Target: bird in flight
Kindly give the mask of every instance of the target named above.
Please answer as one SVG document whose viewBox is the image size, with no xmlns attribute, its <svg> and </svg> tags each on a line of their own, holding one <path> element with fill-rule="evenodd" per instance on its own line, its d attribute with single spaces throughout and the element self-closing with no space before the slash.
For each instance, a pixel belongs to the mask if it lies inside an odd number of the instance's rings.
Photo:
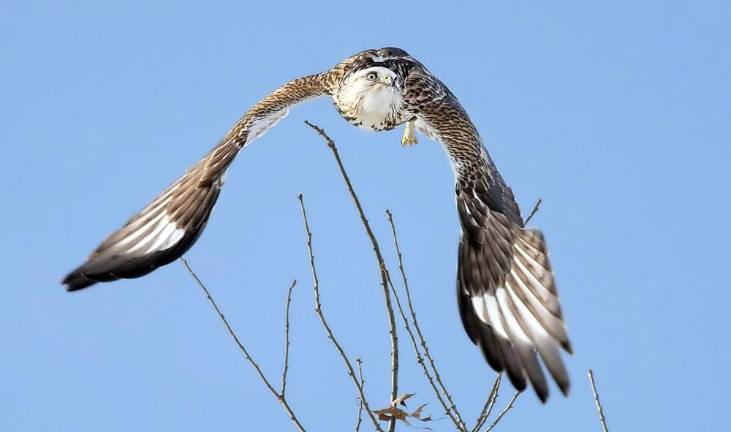
<svg viewBox="0 0 731 432">
<path fill-rule="evenodd" d="M 402 144 L 410 145 L 416 142 L 414 131 L 440 142 L 448 154 L 455 177 L 456 202 L 462 233 L 458 248 L 457 287 L 458 307 L 464 327 L 471 341 L 479 347 L 490 366 L 498 371 L 505 371 L 516 390 L 523 391 L 529 381 L 540 399 L 545 402 L 549 393 L 548 384 L 540 364 L 541 360 L 563 393 L 568 394 L 570 381 L 560 355 L 560 349 L 571 352 L 544 237 L 539 230 L 526 228 L 511 189 L 505 183 L 484 147 L 478 131 L 453 93 L 421 63 L 400 48 L 383 48 L 364 51 L 348 58 L 325 72 L 292 80 L 265 97 L 252 107 L 211 151 L 123 226 L 100 244 L 83 264 L 62 280 L 68 291 L 76 291 L 100 282 L 140 277 L 179 258 L 193 245 L 204 229 L 222 187 L 225 173 L 239 151 L 286 117 L 293 105 L 318 96 L 330 96 L 342 117 L 355 126 L 375 131 L 390 130 L 402 124 L 406 125 Z"/>
</svg>

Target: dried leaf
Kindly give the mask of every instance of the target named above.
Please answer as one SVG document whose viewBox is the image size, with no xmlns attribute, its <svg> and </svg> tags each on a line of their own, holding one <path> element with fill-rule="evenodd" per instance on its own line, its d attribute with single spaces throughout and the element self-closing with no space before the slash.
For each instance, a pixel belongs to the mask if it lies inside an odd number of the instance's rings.
<svg viewBox="0 0 731 432">
<path fill-rule="evenodd" d="M 375 410 L 373 414 L 377 414 L 380 420 L 389 420 L 393 419 L 400 420 L 404 421 L 409 414 L 399 408 L 391 406 L 393 407 L 389 407 L 379 410 Z"/>
<path fill-rule="evenodd" d="M 421 413 L 424 407 L 426 407 L 427 403 L 425 403 L 420 406 L 412 413 L 409 415 L 412 417 L 422 420 L 421 415 Z"/>
<path fill-rule="evenodd" d="M 406 405 L 405 401 L 414 396 L 414 393 L 405 393 L 394 400 L 389 407 L 382 409 L 372 411 L 377 415 L 379 420 L 384 421 L 399 420 L 410 426 L 411 426 L 408 420 L 409 417 L 414 418 L 422 422 L 432 421 L 431 414 L 422 418 L 422 413 L 427 404 L 426 403 L 421 405 L 411 413 L 406 412 L 399 407 L 399 405 L 407 406 Z M 429 430 L 431 429 L 427 428 L 425 429 Z"/>
</svg>

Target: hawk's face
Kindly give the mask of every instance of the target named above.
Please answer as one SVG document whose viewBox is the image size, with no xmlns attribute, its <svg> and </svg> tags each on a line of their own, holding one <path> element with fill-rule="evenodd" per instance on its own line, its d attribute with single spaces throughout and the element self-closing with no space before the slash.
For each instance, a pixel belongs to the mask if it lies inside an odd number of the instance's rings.
<svg viewBox="0 0 731 432">
<path fill-rule="evenodd" d="M 402 98 L 403 86 L 402 81 L 393 70 L 381 65 L 373 65 L 354 70 L 345 77 L 338 90 L 333 96 L 336 106 L 343 117 L 354 125 L 371 130 L 389 130 L 404 122 L 402 113 L 403 97 Z"/>
</svg>

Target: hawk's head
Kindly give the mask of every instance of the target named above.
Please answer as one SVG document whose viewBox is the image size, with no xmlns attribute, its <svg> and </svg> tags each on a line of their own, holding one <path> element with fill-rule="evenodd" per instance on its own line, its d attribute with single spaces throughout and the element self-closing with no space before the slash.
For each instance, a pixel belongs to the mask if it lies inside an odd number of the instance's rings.
<svg viewBox="0 0 731 432">
<path fill-rule="evenodd" d="M 409 69 L 408 65 L 415 62 L 408 53 L 398 48 L 382 48 L 375 50 L 366 50 L 351 57 L 337 65 L 329 72 L 334 78 L 331 93 L 338 110 L 345 119 L 357 126 L 373 130 L 390 130 L 407 120 L 402 112 L 404 83 Z"/>
</svg>

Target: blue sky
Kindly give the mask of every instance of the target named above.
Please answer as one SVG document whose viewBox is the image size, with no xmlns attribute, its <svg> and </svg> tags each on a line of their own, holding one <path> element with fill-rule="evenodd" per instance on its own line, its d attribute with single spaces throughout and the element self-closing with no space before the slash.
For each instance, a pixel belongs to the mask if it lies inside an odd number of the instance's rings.
<svg viewBox="0 0 731 432">
<path fill-rule="evenodd" d="M 719 431 L 731 383 L 727 279 L 729 228 L 731 58 L 728 53 L 730 6 L 724 1 L 504 2 L 299 2 L 294 6 L 273 2 L 129 2 L 122 4 L 5 1 L 0 19 L 0 61 L 3 168 L 0 175 L 4 301 L 0 303 L 0 430 L 290 430 L 289 420 L 241 357 L 198 289 L 177 262 L 143 279 L 98 286 L 79 294 L 66 294 L 58 281 L 98 244 L 214 145 L 249 106 L 288 79 L 326 69 L 351 54 L 371 47 L 400 46 L 422 61 L 460 98 L 525 212 L 539 196 L 545 204 L 532 223 L 545 230 L 576 355 L 566 358 L 574 385 L 569 399 L 554 394 L 545 407 L 527 392 L 502 424 L 502 430 L 599 430 L 585 370 L 595 368 L 610 427 L 618 430 Z M 267 374 L 277 379 L 281 362 L 283 314 L 287 285 L 295 278 L 289 398 L 310 430 L 348 430 L 355 423 L 356 395 L 314 314 L 304 236 L 296 195 L 303 192 L 310 215 L 325 307 L 350 356 L 363 357 L 370 403 L 382 407 L 387 401 L 388 345 L 378 274 L 365 236 L 327 147 L 302 123 L 306 118 L 324 127 L 337 143 L 390 263 L 395 263 L 384 209 L 395 212 L 417 310 L 442 373 L 465 417 L 475 418 L 495 376 L 463 333 L 456 309 L 454 287 L 458 222 L 453 202 L 452 174 L 441 146 L 425 139 L 411 149 L 400 148 L 400 131 L 375 134 L 351 128 L 324 99 L 303 105 L 238 157 L 206 232 L 187 255 Z M 402 386 L 439 417 L 438 407 L 403 337 Z M 450 430 L 447 419 L 432 424 L 435 430 Z M 508 401 L 506 385 L 498 406 Z"/>
</svg>

